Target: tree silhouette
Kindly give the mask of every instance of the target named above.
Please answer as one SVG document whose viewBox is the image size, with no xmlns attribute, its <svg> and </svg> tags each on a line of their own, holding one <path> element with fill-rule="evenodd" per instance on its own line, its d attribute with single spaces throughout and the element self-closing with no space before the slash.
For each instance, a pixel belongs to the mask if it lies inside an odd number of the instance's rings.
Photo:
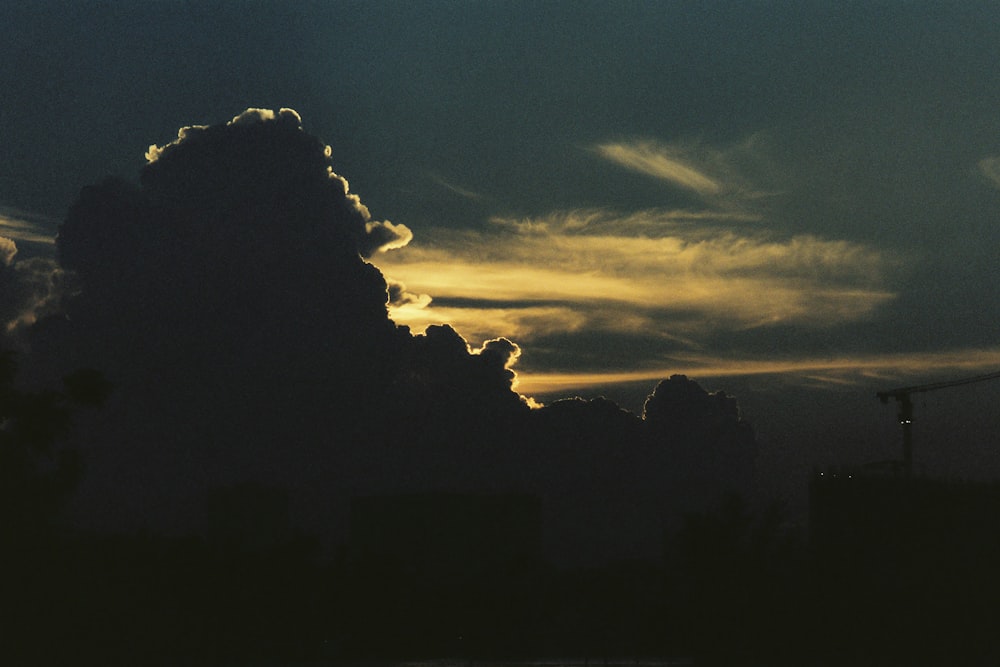
<svg viewBox="0 0 1000 667">
<path fill-rule="evenodd" d="M 89 369 L 78 371 L 66 377 L 63 390 L 26 391 L 16 387 L 17 367 L 13 352 L 0 350 L 0 579 L 3 585 L 0 619 L 4 632 L 0 637 L 0 654 L 26 660 L 37 653 L 41 634 L 66 625 L 64 598 L 67 582 L 63 574 L 68 563 L 58 541 L 57 520 L 60 511 L 74 489 L 83 470 L 77 450 L 60 445 L 60 439 L 71 431 L 73 411 L 78 406 L 99 406 L 110 391 L 110 385 L 99 372 Z"/>
<path fill-rule="evenodd" d="M 64 390 L 23 391 L 15 387 L 17 367 L 13 352 L 4 351 L 0 353 L 0 525 L 5 540 L 24 540 L 49 530 L 55 515 L 74 487 L 81 471 L 80 461 L 76 450 L 57 447 L 58 440 L 69 432 L 73 407 L 77 405 L 99 406 L 110 391 L 110 385 L 97 370 L 87 369 L 76 372 L 64 378 Z"/>
<path fill-rule="evenodd" d="M 739 496 L 729 495 L 716 510 L 689 514 L 676 538 L 668 560 L 679 584 L 674 592 L 676 616 L 673 620 L 681 644 L 702 662 L 729 665 L 734 661 L 752 659 L 778 660 L 796 652 L 802 634 L 796 614 L 803 609 L 802 586 L 803 551 L 799 535 L 783 530 L 784 505 L 776 500 L 755 515 Z"/>
</svg>

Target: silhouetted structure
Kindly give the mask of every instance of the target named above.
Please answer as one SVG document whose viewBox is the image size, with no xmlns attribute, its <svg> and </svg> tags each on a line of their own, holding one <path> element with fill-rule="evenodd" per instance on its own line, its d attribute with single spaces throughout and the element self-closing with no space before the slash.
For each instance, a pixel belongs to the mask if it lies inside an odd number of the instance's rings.
<svg viewBox="0 0 1000 667">
<path fill-rule="evenodd" d="M 902 430 L 903 444 L 903 453 L 902 468 L 906 475 L 912 474 L 913 462 L 913 446 L 912 439 L 913 417 L 913 406 L 912 395 L 925 393 L 947 388 L 983 382 L 1000 378 L 1000 371 L 992 373 L 958 379 L 897 388 L 890 390 L 877 392 L 876 396 L 883 404 L 887 404 L 890 398 L 895 400 L 898 404 L 898 419 Z"/>
<path fill-rule="evenodd" d="M 962 656 L 985 660 L 996 656 L 997 644 L 989 612 L 1000 592 L 1000 575 L 995 564 L 1000 561 L 1000 483 L 969 482 L 913 477 L 900 472 L 849 469 L 815 473 L 810 486 L 810 540 L 814 561 L 822 642 L 842 645 L 847 650 L 872 655 L 946 660 Z"/>
<path fill-rule="evenodd" d="M 232 486 L 215 488 L 209 491 L 207 502 L 209 540 L 214 546 L 227 550 L 262 552 L 281 546 L 289 540 L 291 535 L 289 518 L 288 495 L 285 490 L 256 484 L 245 483 Z"/>
<path fill-rule="evenodd" d="M 531 617 L 541 563 L 541 503 L 535 496 L 514 494 L 504 495 L 431 493 L 354 498 L 351 509 L 350 546 L 355 616 L 349 644 L 351 649 L 364 654 L 397 652 L 400 656 L 489 655 L 509 654 L 523 649 L 529 640 L 525 630 L 535 626 Z"/>
<path fill-rule="evenodd" d="M 474 574 L 473 570 L 494 571 L 515 564 L 540 561 L 541 527 L 541 503 L 536 496 L 516 494 L 470 494 L 429 493 L 362 497 L 352 500 L 350 534 L 351 548 L 359 558 L 401 559 L 424 576 L 440 582 Z"/>
<path fill-rule="evenodd" d="M 946 544 L 950 551 L 975 550 L 1000 544 L 1000 483 L 947 480 L 922 477 L 910 478 L 892 471 L 880 472 L 861 468 L 815 473 L 810 486 L 810 532 L 812 545 L 820 551 L 874 555 L 877 551 L 903 561 L 912 559 L 914 549 Z"/>
</svg>

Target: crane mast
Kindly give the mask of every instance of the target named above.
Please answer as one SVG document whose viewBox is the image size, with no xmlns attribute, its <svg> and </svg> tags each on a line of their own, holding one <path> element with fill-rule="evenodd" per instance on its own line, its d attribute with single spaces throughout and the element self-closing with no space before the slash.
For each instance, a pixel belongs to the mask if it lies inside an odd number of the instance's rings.
<svg viewBox="0 0 1000 667">
<path fill-rule="evenodd" d="M 877 392 L 876 395 L 883 404 L 887 404 L 890 398 L 895 400 L 898 404 L 897 418 L 902 429 L 903 439 L 903 467 L 905 475 L 910 476 L 912 472 L 912 435 L 913 409 L 912 394 L 929 392 L 935 390 L 980 382 L 1000 378 L 1000 372 L 986 374 L 959 379 L 898 388 L 886 391 Z"/>
</svg>

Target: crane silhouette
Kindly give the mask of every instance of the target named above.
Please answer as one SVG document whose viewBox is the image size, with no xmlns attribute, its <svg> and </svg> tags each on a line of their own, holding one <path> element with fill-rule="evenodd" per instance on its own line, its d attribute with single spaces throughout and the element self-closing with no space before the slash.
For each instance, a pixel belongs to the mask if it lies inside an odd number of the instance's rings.
<svg viewBox="0 0 1000 667">
<path fill-rule="evenodd" d="M 903 432 L 903 465 L 904 473 L 909 477 L 912 473 L 912 439 L 913 405 L 911 394 L 924 393 L 941 389 L 991 380 L 1000 378 L 1000 371 L 991 373 L 959 379 L 898 388 L 886 391 L 877 392 L 876 395 L 883 404 L 887 404 L 890 398 L 896 400 L 899 407 L 897 416 Z"/>
</svg>

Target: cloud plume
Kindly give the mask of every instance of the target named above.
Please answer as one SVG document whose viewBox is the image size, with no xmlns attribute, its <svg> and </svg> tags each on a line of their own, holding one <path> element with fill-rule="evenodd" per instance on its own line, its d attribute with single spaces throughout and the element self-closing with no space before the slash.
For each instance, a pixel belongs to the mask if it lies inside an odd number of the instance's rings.
<svg viewBox="0 0 1000 667">
<path fill-rule="evenodd" d="M 52 240 L 39 233 L 36 225 L 24 220 L 22 215 L 17 218 L 0 216 L 0 230 L 13 233 L 14 238 L 0 236 L 0 338 L 5 346 L 16 348 L 25 344 L 21 334 L 39 319 L 58 310 L 59 302 L 66 288 L 65 277 L 53 259 L 47 256 L 21 257 L 15 238 L 25 244 L 40 243 L 48 246 Z"/>
<path fill-rule="evenodd" d="M 115 514 L 143 513 L 163 499 L 236 478 L 269 479 L 282 484 L 301 483 L 305 493 L 319 493 L 323 485 L 357 483 L 402 484 L 389 469 L 396 465 L 375 451 L 402 442 L 413 428 L 401 408 L 425 387 L 449 387 L 450 378 L 467 377 L 461 392 L 439 396 L 444 407 L 452 400 L 472 401 L 458 418 L 447 409 L 436 426 L 423 429 L 429 442 L 446 443 L 482 415 L 528 410 L 528 403 L 512 390 L 518 347 L 497 339 L 476 352 L 450 327 L 414 337 L 387 318 L 387 301 L 422 305 L 429 298 L 387 281 L 363 256 L 408 242 L 411 235 L 405 225 L 372 222 L 366 207 L 331 168 L 331 149 L 303 130 L 296 112 L 250 109 L 226 124 L 182 128 L 175 142 L 151 151 L 138 185 L 114 179 L 83 189 L 59 231 L 57 246 L 60 265 L 73 273 L 78 289 L 65 302 L 65 312 L 36 329 L 33 345 L 39 368 L 52 368 L 53 375 L 81 366 L 100 368 L 120 388 L 113 408 L 128 416 L 107 424 L 99 438 L 114 456 L 90 476 L 84 497 L 97 506 L 104 502 L 115 478 L 132 480 L 119 491 L 139 498 L 131 509 L 123 502 Z M 363 462 L 373 459 L 389 467 L 366 470 Z"/>
<path fill-rule="evenodd" d="M 596 150 L 601 156 L 625 168 L 663 180 L 683 188 L 691 190 L 701 195 L 717 195 L 724 189 L 721 183 L 694 166 L 674 149 L 647 141 L 628 143 L 608 143 L 597 145 Z"/>
<path fill-rule="evenodd" d="M 199 500 L 212 488 L 252 480 L 292 489 L 291 510 L 300 526 L 337 540 L 351 494 L 438 490 L 521 490 L 543 496 L 553 541 L 563 559 L 613 558 L 657 552 L 662 518 L 675 504 L 680 488 L 662 484 L 673 464 L 666 445 L 684 437 L 696 462 L 712 457 L 713 432 L 682 434 L 672 426 L 650 425 L 608 403 L 578 401 L 544 407 L 516 392 L 522 348 L 506 331 L 470 326 L 464 332 L 429 316 L 416 334 L 388 316 L 472 312 L 462 300 L 508 299 L 508 320 L 524 333 L 572 331 L 599 321 L 633 322 L 625 305 L 653 308 L 678 301 L 658 282 L 637 282 L 628 264 L 658 264 L 690 243 L 663 233 L 649 239 L 655 247 L 629 246 L 615 215 L 567 216 L 562 220 L 497 221 L 492 249 L 461 235 L 442 237 L 447 254 L 416 246 L 377 255 L 380 262 L 413 250 L 410 261 L 394 265 L 390 280 L 363 257 L 410 241 L 406 226 L 372 222 L 367 209 L 332 169 L 330 148 L 303 131 L 298 113 L 250 109 L 224 124 L 183 128 L 173 143 L 151 148 L 138 184 L 112 179 L 83 189 L 59 231 L 57 246 L 60 267 L 73 273 L 76 289 L 63 300 L 63 310 L 33 327 L 34 372 L 50 380 L 78 367 L 99 368 L 117 388 L 105 409 L 112 417 L 82 425 L 79 435 L 89 468 L 74 509 L 85 525 L 177 530 L 199 524 Z M 637 519 L 626 530 L 608 511 L 606 496 L 589 488 L 594 478 L 605 484 L 632 481 L 619 502 Z M 595 298 L 618 305 L 600 315 L 575 306 Z M 615 549 L 598 554 L 585 545 L 595 533 Z M 699 394 L 690 390 L 666 400 L 682 403 Z M 746 468 L 745 458 L 735 457 L 722 467 Z M 621 243 L 611 255 L 598 251 L 611 240 Z M 589 424 L 590 437 L 579 438 L 579 424 Z M 548 296 L 529 283 L 543 279 Z M 567 270 L 588 275 L 566 282 Z M 2 244 L 6 256 L 13 257 L 13 244 Z"/>
</svg>

